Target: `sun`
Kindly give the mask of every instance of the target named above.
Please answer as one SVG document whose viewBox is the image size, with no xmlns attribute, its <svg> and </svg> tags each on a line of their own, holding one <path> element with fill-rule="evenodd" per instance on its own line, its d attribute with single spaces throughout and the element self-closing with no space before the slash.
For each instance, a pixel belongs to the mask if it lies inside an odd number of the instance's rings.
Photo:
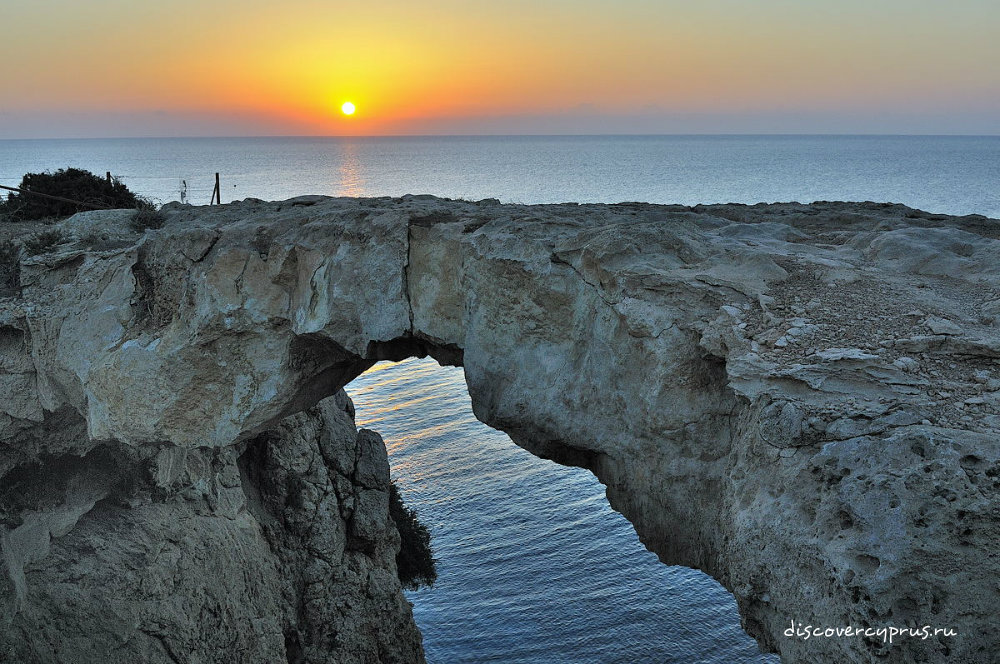
<svg viewBox="0 0 1000 664">
<path fill-rule="evenodd" d="M 342 114 L 350 116 L 354 114 L 356 109 L 354 104 L 348 100 L 346 103 L 345 101 L 341 107 Z"/>
</svg>

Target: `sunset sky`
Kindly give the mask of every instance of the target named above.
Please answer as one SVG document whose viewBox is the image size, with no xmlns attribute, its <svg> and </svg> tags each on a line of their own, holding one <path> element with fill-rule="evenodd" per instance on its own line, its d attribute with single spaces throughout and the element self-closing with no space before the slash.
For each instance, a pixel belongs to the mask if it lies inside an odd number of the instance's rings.
<svg viewBox="0 0 1000 664">
<path fill-rule="evenodd" d="M 845 0 L 822 2 L 815 0 L 509 0 L 505 2 L 450 1 L 186 0 L 141 3 L 134 0 L 34 0 L 4 3 L 0 55 L 5 66 L 0 87 L 0 137 L 614 133 L 1000 133 L 1000 3 L 995 0 Z M 355 103 L 358 112 L 348 118 L 339 111 L 345 100 Z"/>
</svg>

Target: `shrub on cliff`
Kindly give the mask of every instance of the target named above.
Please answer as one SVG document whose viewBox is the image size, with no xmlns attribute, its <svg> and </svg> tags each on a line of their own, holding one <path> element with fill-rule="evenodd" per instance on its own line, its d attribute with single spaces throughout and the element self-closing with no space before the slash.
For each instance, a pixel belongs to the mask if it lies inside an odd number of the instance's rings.
<svg viewBox="0 0 1000 664">
<path fill-rule="evenodd" d="M 26 191 L 56 196 L 102 208 L 117 208 L 121 209 L 151 207 L 150 203 L 132 193 L 120 180 L 113 178 L 109 181 L 83 169 L 67 168 L 53 172 L 24 174 L 19 187 Z M 25 221 L 52 218 L 62 218 L 93 208 L 21 192 L 12 192 L 8 196 L 2 210 L 11 221 Z"/>
<path fill-rule="evenodd" d="M 0 297 L 6 292 L 17 289 L 19 285 L 19 270 L 20 266 L 19 259 L 19 246 L 10 240 L 0 241 Z"/>
<path fill-rule="evenodd" d="M 390 498 L 389 513 L 396 526 L 401 538 L 401 547 L 396 559 L 399 578 L 405 588 L 416 589 L 422 585 L 431 586 L 436 579 L 436 562 L 433 557 L 428 529 L 418 520 L 416 512 L 404 504 L 394 481 L 390 486 Z"/>
<path fill-rule="evenodd" d="M 26 240 L 24 244 L 24 250 L 30 256 L 36 256 L 47 253 L 53 250 L 60 244 L 66 241 L 67 237 L 62 231 L 57 228 L 52 230 L 44 231 Z"/>
<path fill-rule="evenodd" d="M 162 227 L 164 223 L 164 217 L 162 213 L 143 200 L 129 224 L 130 228 L 135 232 L 142 233 L 148 229 L 158 229 Z"/>
</svg>

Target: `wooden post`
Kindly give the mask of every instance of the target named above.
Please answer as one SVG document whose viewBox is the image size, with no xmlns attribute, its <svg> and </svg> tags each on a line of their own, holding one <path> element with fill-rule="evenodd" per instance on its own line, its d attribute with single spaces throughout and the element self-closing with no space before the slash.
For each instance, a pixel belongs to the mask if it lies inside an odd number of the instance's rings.
<svg viewBox="0 0 1000 664">
<path fill-rule="evenodd" d="M 215 186 L 213 194 L 214 199 L 217 204 L 221 205 L 221 197 L 220 180 L 220 176 L 217 171 L 215 174 Z"/>
<path fill-rule="evenodd" d="M 109 185 L 112 184 L 112 179 L 111 172 L 107 170 L 106 175 L 107 182 Z"/>
</svg>

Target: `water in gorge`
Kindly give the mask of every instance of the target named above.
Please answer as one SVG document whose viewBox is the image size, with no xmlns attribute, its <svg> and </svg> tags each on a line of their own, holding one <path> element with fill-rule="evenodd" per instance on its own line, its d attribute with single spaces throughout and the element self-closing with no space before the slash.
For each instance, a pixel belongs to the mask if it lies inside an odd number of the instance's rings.
<svg viewBox="0 0 1000 664">
<path fill-rule="evenodd" d="M 393 475 L 404 497 L 431 530 L 439 578 L 433 587 L 409 593 L 417 623 L 423 631 L 428 662 L 573 663 L 698 662 L 722 664 L 777 661 L 759 654 L 755 642 L 741 630 L 733 598 L 711 578 L 692 569 L 666 566 L 642 546 L 632 526 L 608 505 L 601 483 L 587 470 L 559 466 L 518 448 L 507 436 L 484 425 L 474 418 L 461 369 L 439 366 L 430 358 L 377 365 L 346 387 L 355 403 L 357 425 L 379 431 L 386 441 Z"/>
</svg>

